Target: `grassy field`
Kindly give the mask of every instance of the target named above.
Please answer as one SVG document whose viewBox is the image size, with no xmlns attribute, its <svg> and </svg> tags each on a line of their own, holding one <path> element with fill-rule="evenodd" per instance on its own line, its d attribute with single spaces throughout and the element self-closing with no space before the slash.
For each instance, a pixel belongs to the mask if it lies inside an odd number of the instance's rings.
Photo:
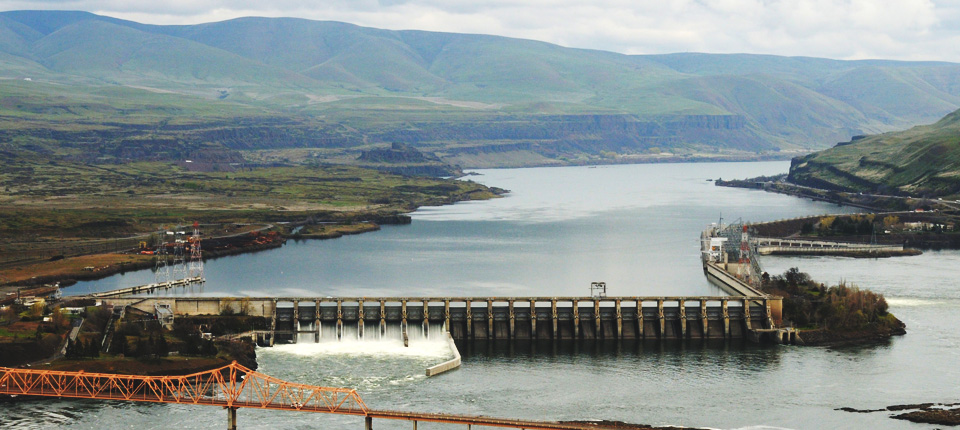
<svg viewBox="0 0 960 430">
<path fill-rule="evenodd" d="M 207 237 L 245 232 L 238 224 L 276 225 L 283 222 L 328 223 L 321 226 L 309 226 L 303 237 L 331 237 L 376 229 L 376 224 L 357 223 L 366 220 L 391 220 L 420 206 L 449 204 L 457 201 L 493 198 L 499 191 L 468 181 L 400 176 L 369 169 L 345 166 L 296 165 L 276 167 L 247 167 L 222 164 L 228 171 L 197 172 L 188 170 L 185 164 L 150 162 L 99 165 L 48 161 L 40 157 L 14 156 L 7 160 L 4 169 L 0 170 L 0 234 L 6 239 L 0 246 L 0 283 L 30 282 L 32 278 L 56 279 L 89 275 L 83 269 L 142 265 L 146 256 L 119 254 L 115 252 L 135 247 L 141 241 L 153 242 L 147 235 L 160 229 L 199 222 L 206 225 L 217 224 L 237 231 L 206 231 Z"/>
<path fill-rule="evenodd" d="M 956 111 L 932 125 L 915 127 L 905 131 L 880 134 L 813 154 L 798 160 L 791 168 L 790 179 L 797 183 L 826 188 L 850 191 L 920 196 L 941 196 L 948 200 L 960 199 L 960 111 Z"/>
<path fill-rule="evenodd" d="M 309 166 L 240 168 L 232 172 L 192 172 L 170 163 L 138 163 L 119 165 L 87 165 L 51 162 L 38 159 L 22 158 L 10 161 L 0 173 L 0 234 L 12 239 L 62 239 L 72 237 L 115 237 L 155 230 L 160 224 L 197 219 L 209 222 L 228 222 L 284 220 L 349 213 L 401 213 L 426 205 L 439 205 L 467 199 L 483 199 L 495 196 L 490 189 L 472 182 L 398 176 L 373 170 L 342 166 Z"/>
</svg>

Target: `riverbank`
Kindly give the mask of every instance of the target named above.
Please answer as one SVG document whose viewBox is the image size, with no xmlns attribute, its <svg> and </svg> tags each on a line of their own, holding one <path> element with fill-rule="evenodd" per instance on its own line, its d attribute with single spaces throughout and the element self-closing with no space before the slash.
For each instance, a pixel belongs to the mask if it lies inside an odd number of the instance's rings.
<svg viewBox="0 0 960 430">
<path fill-rule="evenodd" d="M 20 267 L 13 267 L 0 270 L 0 294 L 12 292 L 21 287 L 55 283 L 59 282 L 62 287 L 67 287 L 79 281 L 95 280 L 130 271 L 148 269 L 155 266 L 154 256 L 129 253 L 107 253 L 72 257 L 32 264 Z M 286 239 L 276 232 L 263 234 L 256 232 L 237 236 L 209 239 L 203 242 L 203 256 L 205 261 L 225 256 L 262 251 L 282 246 Z"/>
<path fill-rule="evenodd" d="M 718 179 L 714 181 L 716 186 L 761 190 L 769 192 L 836 204 L 860 208 L 879 213 L 892 212 L 933 212 L 956 219 L 960 218 L 960 202 L 940 199 L 895 195 L 887 195 L 847 192 L 817 188 L 794 184 L 786 181 L 786 174 L 743 179 L 729 180 Z"/>
<path fill-rule="evenodd" d="M 308 217 L 306 221 L 271 225 L 267 228 L 240 234 L 232 234 L 203 240 L 203 257 L 204 261 L 226 256 L 257 252 L 281 247 L 289 239 L 335 239 L 343 236 L 378 231 L 382 225 L 405 225 L 411 222 L 410 216 L 404 213 L 376 211 L 328 214 L 317 217 Z M 10 265 L 0 270 L 0 296 L 16 291 L 19 287 L 58 283 L 65 288 L 79 281 L 95 280 L 130 271 L 154 268 L 155 262 L 153 255 L 142 255 L 132 250 L 125 253 L 103 253 L 62 258 L 58 257 L 22 265 Z M 462 194 L 453 195 L 438 204 L 451 204 L 466 200 L 483 200 L 498 197 L 507 191 L 495 188 L 484 188 L 485 192 L 475 190 Z M 321 221 L 328 218 L 336 221 Z"/>
</svg>

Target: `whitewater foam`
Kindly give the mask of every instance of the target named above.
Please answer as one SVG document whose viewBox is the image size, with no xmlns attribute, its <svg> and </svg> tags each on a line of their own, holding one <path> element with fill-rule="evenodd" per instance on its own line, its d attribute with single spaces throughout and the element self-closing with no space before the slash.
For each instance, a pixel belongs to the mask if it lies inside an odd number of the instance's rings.
<svg viewBox="0 0 960 430">
<path fill-rule="evenodd" d="M 375 356 L 382 357 L 386 356 L 420 358 L 448 358 L 453 356 L 445 340 L 423 339 L 411 340 L 408 347 L 404 347 L 403 342 L 395 339 L 367 340 L 344 339 L 342 340 L 324 340 L 318 343 L 304 343 L 277 345 L 271 348 L 274 353 L 303 356 L 339 355 L 368 356 Z"/>
</svg>

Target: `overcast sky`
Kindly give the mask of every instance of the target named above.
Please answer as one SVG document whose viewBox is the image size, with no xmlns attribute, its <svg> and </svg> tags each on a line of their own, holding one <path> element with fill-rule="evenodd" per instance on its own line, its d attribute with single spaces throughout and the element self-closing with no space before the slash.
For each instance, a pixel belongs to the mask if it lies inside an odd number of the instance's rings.
<svg viewBox="0 0 960 430">
<path fill-rule="evenodd" d="M 960 61 L 960 0 L 487 0 L 92 0 L 0 0 L 0 10 L 33 9 L 82 10 L 145 23 L 162 24 L 191 24 L 224 20 L 245 16 L 294 17 L 348 22 L 369 27 L 491 34 L 540 40 L 570 47 L 599 49 L 631 54 L 669 53 L 673 52 L 752 53 L 849 59 L 880 58 L 890 59 Z"/>
</svg>

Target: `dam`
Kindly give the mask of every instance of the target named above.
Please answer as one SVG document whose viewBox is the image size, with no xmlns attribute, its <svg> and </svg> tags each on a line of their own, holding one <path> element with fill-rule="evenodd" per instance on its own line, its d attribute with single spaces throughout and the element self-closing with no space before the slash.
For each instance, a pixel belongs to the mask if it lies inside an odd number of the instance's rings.
<svg viewBox="0 0 960 430">
<path fill-rule="evenodd" d="M 123 307 L 129 306 L 150 312 L 157 307 L 170 309 L 174 316 L 241 314 L 266 318 L 270 327 L 251 334 L 262 345 L 272 345 L 277 342 L 319 341 L 347 336 L 370 340 L 391 334 L 405 339 L 415 331 L 426 336 L 439 330 L 449 333 L 456 340 L 591 340 L 746 339 L 756 342 L 792 342 L 791 338 L 782 334 L 782 301 L 779 297 L 757 296 L 704 296 L 696 297 L 347 297 L 228 298 L 208 297 L 145 298 L 102 298 L 104 304 Z"/>
<path fill-rule="evenodd" d="M 589 296 L 483 297 L 147 297 L 126 295 L 137 288 L 97 294 L 93 297 L 105 304 L 125 308 L 129 306 L 147 312 L 162 308 L 174 318 L 189 316 L 243 315 L 264 318 L 261 330 L 246 333 L 260 345 L 271 346 L 277 343 L 321 342 L 330 340 L 400 338 L 407 344 L 410 336 L 429 337 L 448 333 L 456 341 L 495 340 L 542 341 L 595 340 L 606 341 L 629 340 L 743 339 L 759 343 L 798 343 L 796 330 L 783 325 L 783 298 L 767 295 L 760 290 L 760 281 L 765 274 L 760 266 L 755 242 L 749 241 L 746 225 L 715 226 L 701 233 L 703 271 L 707 279 L 730 296 L 606 296 L 605 283 L 603 292 Z M 725 244 L 741 242 L 739 251 Z"/>
</svg>

